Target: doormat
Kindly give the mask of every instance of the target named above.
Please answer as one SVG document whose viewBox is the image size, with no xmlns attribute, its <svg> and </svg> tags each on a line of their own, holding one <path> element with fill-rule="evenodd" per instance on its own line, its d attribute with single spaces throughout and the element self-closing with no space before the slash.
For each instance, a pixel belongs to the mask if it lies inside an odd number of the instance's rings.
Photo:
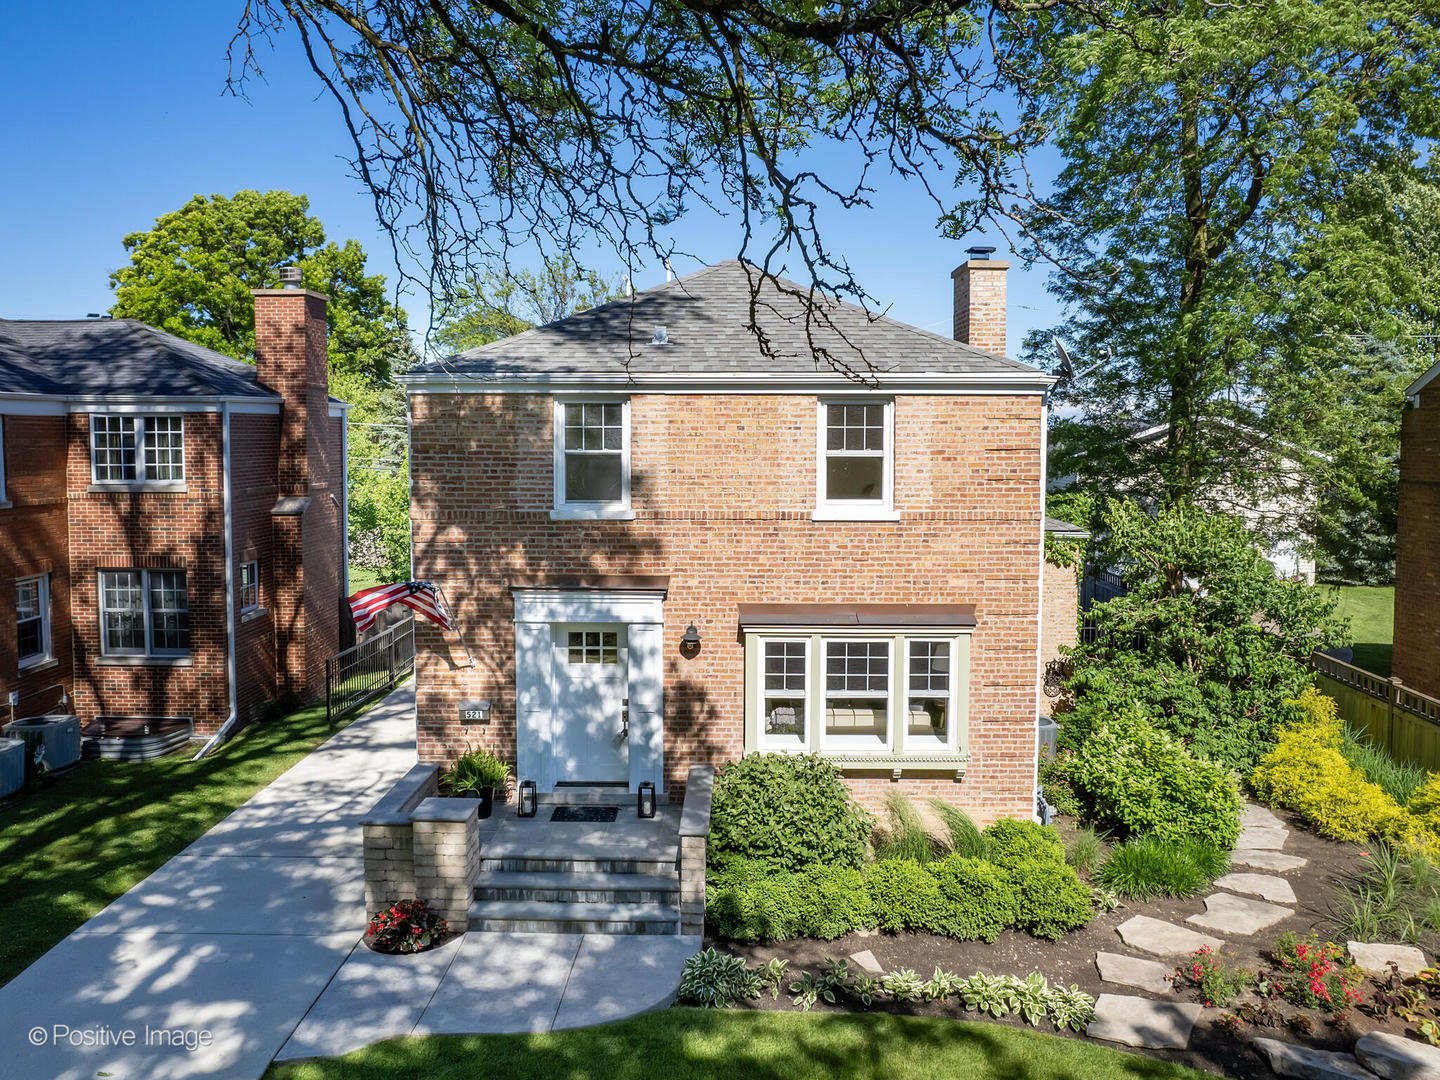
<svg viewBox="0 0 1440 1080">
<path fill-rule="evenodd" d="M 619 808 L 612 806 L 556 806 L 552 814 L 551 822 L 583 822 L 587 823 L 602 822 L 614 822 L 617 818 Z"/>
</svg>

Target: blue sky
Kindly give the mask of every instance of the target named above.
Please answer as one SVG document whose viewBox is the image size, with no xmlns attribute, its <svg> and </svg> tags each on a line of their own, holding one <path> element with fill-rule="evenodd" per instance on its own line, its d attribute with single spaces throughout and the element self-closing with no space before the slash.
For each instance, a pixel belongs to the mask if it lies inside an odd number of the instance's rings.
<svg viewBox="0 0 1440 1080">
<path fill-rule="evenodd" d="M 142 4 L 91 3 L 10 5 L 4 15 L 0 97 L 6 104 L 0 126 L 10 161 L 0 174 L 0 318 L 75 318 L 110 306 L 109 273 L 126 261 L 121 239 L 197 194 L 280 188 L 307 194 L 330 239 L 357 238 L 370 254 L 372 267 L 394 279 L 387 245 L 375 224 L 372 205 L 343 160 L 347 141 L 335 103 L 322 93 L 292 36 L 259 54 L 267 79 L 250 84 L 248 101 L 225 95 L 226 55 L 242 0 L 149 0 Z M 826 243 L 849 258 L 863 284 L 899 319 L 947 335 L 951 326 L 950 272 L 972 242 L 994 243 L 1005 253 L 1004 241 L 995 235 L 959 243 L 939 238 L 933 206 L 914 188 L 881 176 L 875 210 L 833 216 Z M 1046 271 L 1011 263 L 1008 342 L 1016 352 L 1026 330 L 1053 322 L 1058 311 L 1044 289 Z M 736 254 L 740 240 L 735 222 L 709 216 L 689 219 L 679 226 L 680 246 L 714 262 Z M 423 328 L 427 301 L 403 296 L 412 324 Z M 664 279 L 662 266 L 637 275 L 638 288 Z"/>
</svg>

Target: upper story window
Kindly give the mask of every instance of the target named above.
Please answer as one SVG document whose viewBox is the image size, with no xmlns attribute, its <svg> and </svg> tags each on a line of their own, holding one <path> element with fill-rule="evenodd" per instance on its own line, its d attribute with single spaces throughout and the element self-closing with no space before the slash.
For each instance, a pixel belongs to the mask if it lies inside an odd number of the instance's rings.
<svg viewBox="0 0 1440 1080">
<path fill-rule="evenodd" d="M 630 432 L 628 400 L 587 400 L 583 401 L 557 401 L 555 405 L 555 492 L 554 517 L 630 517 Z"/>
<path fill-rule="evenodd" d="M 894 455 L 893 448 L 893 401 L 833 401 L 821 400 L 818 413 L 817 494 L 816 519 L 861 520 L 894 519 L 893 500 Z"/>
<path fill-rule="evenodd" d="M 183 656 L 189 653 L 188 591 L 185 572 L 181 570 L 135 570 L 101 571 L 100 592 L 102 651 L 105 655 L 138 656 Z"/>
<path fill-rule="evenodd" d="M 51 638 L 49 585 L 48 574 L 16 580 L 16 616 L 18 665 L 21 670 L 51 659 Z"/>
<path fill-rule="evenodd" d="M 183 417 L 178 415 L 93 415 L 91 419 L 93 481 L 98 484 L 173 483 L 184 481 L 184 448 Z"/>
</svg>

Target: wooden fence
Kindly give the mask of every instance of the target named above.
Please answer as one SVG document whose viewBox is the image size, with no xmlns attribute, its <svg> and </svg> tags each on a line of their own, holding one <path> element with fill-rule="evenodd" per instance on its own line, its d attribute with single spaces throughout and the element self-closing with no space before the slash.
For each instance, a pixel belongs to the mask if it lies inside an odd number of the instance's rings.
<svg viewBox="0 0 1440 1080">
<path fill-rule="evenodd" d="M 1384 678 L 1319 652 L 1311 656 L 1319 689 L 1336 700 L 1341 718 L 1351 727 L 1368 735 L 1371 740 L 1397 760 L 1433 771 L 1440 771 L 1440 701 L 1404 687 L 1398 680 Z"/>
</svg>

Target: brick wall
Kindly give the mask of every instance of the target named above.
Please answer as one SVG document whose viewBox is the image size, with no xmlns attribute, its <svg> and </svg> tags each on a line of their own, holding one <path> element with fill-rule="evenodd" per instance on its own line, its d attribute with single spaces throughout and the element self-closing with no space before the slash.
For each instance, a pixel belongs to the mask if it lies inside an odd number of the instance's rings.
<svg viewBox="0 0 1440 1080">
<path fill-rule="evenodd" d="M 725 761 L 743 752 L 743 648 L 736 621 L 740 602 L 948 602 L 976 604 L 978 627 L 971 642 L 970 769 L 960 785 L 951 774 L 921 779 L 856 778 L 852 785 L 864 802 L 877 806 L 889 789 L 942 797 L 964 806 L 981 821 L 1032 813 L 1040 524 L 1040 398 L 1032 396 L 898 397 L 895 408 L 897 522 L 814 522 L 816 405 L 814 397 L 636 395 L 631 398 L 634 521 L 552 521 L 552 400 L 540 395 L 413 395 L 412 466 L 416 574 L 444 586 L 477 667 L 463 670 L 464 648 L 428 623 L 417 623 L 419 748 L 422 761 L 439 761 L 478 741 L 515 760 L 514 641 L 510 580 L 543 574 L 668 574 L 664 661 L 666 785 L 672 799 L 680 797 L 689 765 Z M 495 716 L 485 729 L 459 727 L 456 707 L 463 696 L 493 700 Z M 679 653 L 679 635 L 692 620 L 703 638 L 700 653 L 689 660 Z"/>
<path fill-rule="evenodd" d="M 237 711 L 243 723 L 255 718 L 267 703 L 277 696 L 274 609 L 275 605 L 274 550 L 271 510 L 278 496 L 277 474 L 279 417 L 243 414 L 231 416 L 232 508 L 236 635 Z M 258 562 L 260 611 L 241 616 L 241 566 L 250 561 Z"/>
<path fill-rule="evenodd" d="M 1043 691 L 1043 666 L 1061 658 L 1060 646 L 1074 647 L 1078 637 L 1079 602 L 1077 571 L 1076 567 L 1061 567 L 1047 562 L 1044 569 L 1043 592 L 1043 626 L 1041 644 L 1042 686 Z"/>
<path fill-rule="evenodd" d="M 90 417 L 74 413 L 68 417 L 68 492 L 76 712 L 85 720 L 99 714 L 192 716 L 198 733 L 214 732 L 228 715 L 223 525 L 221 419 L 216 413 L 188 413 L 184 415 L 185 491 L 91 491 Z M 115 665 L 102 656 L 99 619 L 98 573 L 101 569 L 184 569 L 188 587 L 190 655 L 182 664 Z"/>
<path fill-rule="evenodd" d="M 1419 407 L 1407 407 L 1403 420 L 1399 488 L 1394 637 L 1392 673 L 1410 688 L 1440 698 L 1440 381 L 1433 381 L 1419 393 Z"/>
<path fill-rule="evenodd" d="M 0 696 L 1 706 L 13 690 L 20 693 L 17 718 L 58 707 L 60 692 L 51 688 L 59 683 L 73 699 L 66 485 L 66 418 L 62 416 L 30 416 L 8 415 L 0 419 L 4 439 L 5 489 L 0 495 L 0 520 L 0 591 L 5 598 L 0 608 L 10 616 L 0 621 Z M 15 610 L 15 579 L 42 574 L 49 574 L 52 661 L 19 671 Z M 8 722 L 9 708 L 0 713 Z"/>
</svg>

